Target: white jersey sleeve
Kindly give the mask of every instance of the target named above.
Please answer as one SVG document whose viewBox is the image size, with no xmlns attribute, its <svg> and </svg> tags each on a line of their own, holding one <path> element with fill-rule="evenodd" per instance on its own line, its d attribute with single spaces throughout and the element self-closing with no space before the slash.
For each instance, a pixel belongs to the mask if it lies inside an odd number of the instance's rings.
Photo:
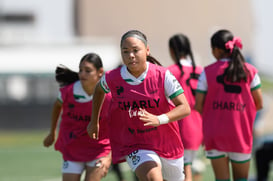
<svg viewBox="0 0 273 181">
<path fill-rule="evenodd" d="M 104 91 L 105 93 L 109 93 L 110 91 L 110 89 L 106 81 L 105 74 L 101 77 L 100 81 L 100 85 Z"/>
<path fill-rule="evenodd" d="M 166 97 L 170 98 L 171 99 L 175 97 L 184 92 L 183 88 L 182 87 L 173 74 L 168 70 L 167 70 L 165 74 L 164 88 L 165 90 Z"/>
<path fill-rule="evenodd" d="M 58 93 L 57 100 L 59 100 L 62 104 L 63 102 L 61 93 L 60 89 Z"/>
<path fill-rule="evenodd" d="M 258 73 L 256 73 L 252 81 L 250 86 L 252 91 L 253 90 L 254 90 L 261 87 L 261 81 L 259 76 Z"/>
<path fill-rule="evenodd" d="M 197 92 L 203 92 L 203 93 L 207 92 L 208 88 L 206 77 L 205 71 L 203 70 L 199 77 L 198 82 L 197 88 Z"/>
</svg>

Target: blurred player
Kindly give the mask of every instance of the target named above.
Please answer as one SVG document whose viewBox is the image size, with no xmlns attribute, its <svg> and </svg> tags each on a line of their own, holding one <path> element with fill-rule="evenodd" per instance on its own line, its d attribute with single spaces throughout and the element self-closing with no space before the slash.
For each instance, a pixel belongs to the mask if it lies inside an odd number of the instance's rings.
<svg viewBox="0 0 273 181">
<path fill-rule="evenodd" d="M 60 93 L 53 107 L 50 132 L 44 140 L 44 146 L 47 147 L 51 146 L 54 142 L 56 137 L 56 131 L 58 120 L 61 113 L 61 119 L 59 132 L 57 140 L 55 144 L 55 149 L 61 152 L 63 157 L 63 164 L 62 173 L 63 181 L 79 181 L 84 170 L 86 171 L 85 181 L 98 181 L 107 174 L 109 168 L 111 163 L 111 151 L 105 119 L 107 119 L 108 111 L 108 107 L 110 100 L 110 95 L 105 98 L 99 123 L 101 131 L 99 140 L 95 140 L 90 138 L 86 130 L 87 126 L 91 119 L 91 113 L 93 94 L 96 83 L 98 82 L 103 74 L 103 67 L 101 59 L 97 54 L 89 53 L 82 57 L 79 66 L 79 73 L 74 72 L 64 67 L 58 67 L 56 70 L 56 79 L 62 87 L 60 89 Z"/>
<path fill-rule="evenodd" d="M 263 105 L 261 90 L 261 83 L 255 67 L 245 62 L 244 58 L 240 51 L 242 44 L 240 37 L 234 37 L 230 31 L 226 30 L 218 30 L 211 38 L 212 55 L 217 59 L 217 62 L 205 67 L 199 79 L 196 98 L 196 109 L 202 114 L 203 120 L 204 142 L 206 151 L 206 155 L 211 161 L 216 180 L 230 180 L 230 176 L 229 161 L 231 161 L 232 171 L 234 181 L 247 181 L 251 157 L 253 134 L 252 132 L 256 111 L 261 109 Z"/>
<path fill-rule="evenodd" d="M 194 109 L 195 103 L 195 93 L 197 86 L 198 78 L 201 73 L 203 69 L 201 66 L 196 66 L 190 43 L 188 37 L 182 34 L 174 34 L 169 40 L 169 49 L 171 57 L 175 64 L 168 67 L 170 71 L 176 78 L 184 89 L 184 93 L 188 101 L 191 108 L 191 114 L 180 121 L 178 121 L 181 136 L 184 148 L 184 161 L 185 181 L 192 181 L 192 171 L 191 166 L 196 156 L 197 151 L 202 143 L 203 138 L 202 129 L 202 119 L 200 114 Z"/>
</svg>

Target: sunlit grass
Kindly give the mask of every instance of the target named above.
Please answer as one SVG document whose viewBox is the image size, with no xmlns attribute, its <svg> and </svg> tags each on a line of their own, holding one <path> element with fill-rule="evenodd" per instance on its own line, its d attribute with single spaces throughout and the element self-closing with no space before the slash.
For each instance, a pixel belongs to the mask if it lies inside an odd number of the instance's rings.
<svg viewBox="0 0 273 181">
<path fill-rule="evenodd" d="M 26 130 L 24 131 L 0 131 L 0 148 L 9 148 L 16 147 L 20 146 L 25 147 L 35 144 L 39 144 L 40 143 L 42 147 L 42 141 L 47 132 L 45 131 L 38 131 Z"/>
<path fill-rule="evenodd" d="M 59 152 L 55 151 L 53 147 L 47 148 L 43 147 L 42 142 L 44 138 L 47 134 L 47 131 L 29 131 L 0 131 L 0 181 L 50 181 L 61 181 L 61 173 L 62 157 Z M 204 158 L 206 163 L 207 163 L 205 172 L 203 174 L 203 180 L 206 181 L 214 180 L 213 172 L 208 160 Z M 115 173 L 110 171 L 106 177 L 101 181 L 118 181 Z M 134 181 L 132 174 L 132 172 L 127 169 L 124 170 L 125 178 L 128 181 Z M 254 162 L 252 160 L 250 175 L 251 177 L 255 176 Z"/>
<path fill-rule="evenodd" d="M 270 77 L 261 76 L 262 90 L 266 92 L 272 93 L 273 89 L 273 79 Z"/>
<path fill-rule="evenodd" d="M 28 130 L 26 131 L 0 131 L 0 181 L 50 181 L 61 181 L 61 175 L 62 157 L 60 153 L 54 150 L 53 145 L 49 148 L 45 148 L 42 143 L 44 138 L 47 134 L 47 131 L 34 131 Z M 113 172 L 109 172 L 109 174 L 102 181 L 116 181 L 116 176 Z M 127 181 L 133 178 L 131 172 L 127 170 L 124 174 Z"/>
</svg>

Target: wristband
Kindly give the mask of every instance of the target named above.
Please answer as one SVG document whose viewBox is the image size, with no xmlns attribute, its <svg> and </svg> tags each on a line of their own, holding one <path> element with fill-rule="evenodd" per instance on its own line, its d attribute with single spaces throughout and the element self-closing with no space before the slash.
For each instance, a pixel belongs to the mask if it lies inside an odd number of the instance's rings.
<svg viewBox="0 0 273 181">
<path fill-rule="evenodd" d="M 162 114 L 158 116 L 157 117 L 159 121 L 160 126 L 161 124 L 165 124 L 169 123 L 169 119 L 167 115 L 166 114 Z"/>
</svg>

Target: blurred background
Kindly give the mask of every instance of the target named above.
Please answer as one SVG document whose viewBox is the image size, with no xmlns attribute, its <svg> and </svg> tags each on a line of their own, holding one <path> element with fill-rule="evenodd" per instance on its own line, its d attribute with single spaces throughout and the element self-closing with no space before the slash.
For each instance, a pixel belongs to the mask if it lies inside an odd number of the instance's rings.
<svg viewBox="0 0 273 181">
<path fill-rule="evenodd" d="M 27 149 L 29 155 L 34 156 L 32 150 L 36 150 L 37 156 L 36 160 L 40 158 L 42 153 L 55 160 L 49 167 L 58 169 L 52 175 L 50 171 L 42 176 L 38 174 L 22 172 L 20 176 L 21 180 L 25 176 L 27 180 L 44 180 L 60 176 L 60 155 L 52 149 L 42 148 L 42 141 L 49 128 L 52 105 L 58 93 L 58 86 L 54 77 L 54 72 L 57 65 L 62 64 L 67 66 L 73 70 L 78 71 L 78 64 L 83 55 L 89 52 L 99 53 L 103 60 L 105 70 L 112 69 L 121 63 L 119 45 L 122 34 L 131 29 L 137 29 L 146 34 L 152 55 L 156 58 L 165 66 L 172 64 L 168 48 L 168 38 L 176 33 L 183 33 L 189 36 L 197 63 L 204 66 L 215 61 L 210 51 L 210 36 L 219 29 L 229 29 L 234 35 L 242 38 L 243 46 L 243 53 L 247 60 L 258 68 L 261 77 L 264 94 L 265 107 L 259 119 L 263 121 L 259 125 L 258 136 L 263 138 L 273 133 L 272 113 L 273 107 L 272 81 L 273 75 L 273 64 L 271 52 L 273 39 L 273 30 L 272 13 L 273 1 L 243 0 L 211 0 L 199 1 L 177 0 L 168 1 L 158 0 L 144 0 L 132 1 L 117 0 L 113 1 L 73 0 L 0 0 L 0 180 L 18 180 L 13 173 L 23 168 L 23 160 L 18 163 L 22 155 L 16 158 L 14 149 L 22 154 L 21 150 Z M 38 165 L 51 164 L 47 159 L 37 163 L 35 167 L 39 172 Z M 255 167 L 253 167 L 251 175 L 255 179 Z M 35 161 L 34 157 L 27 159 Z M 9 175 L 3 176 L 4 171 Z"/>
</svg>

